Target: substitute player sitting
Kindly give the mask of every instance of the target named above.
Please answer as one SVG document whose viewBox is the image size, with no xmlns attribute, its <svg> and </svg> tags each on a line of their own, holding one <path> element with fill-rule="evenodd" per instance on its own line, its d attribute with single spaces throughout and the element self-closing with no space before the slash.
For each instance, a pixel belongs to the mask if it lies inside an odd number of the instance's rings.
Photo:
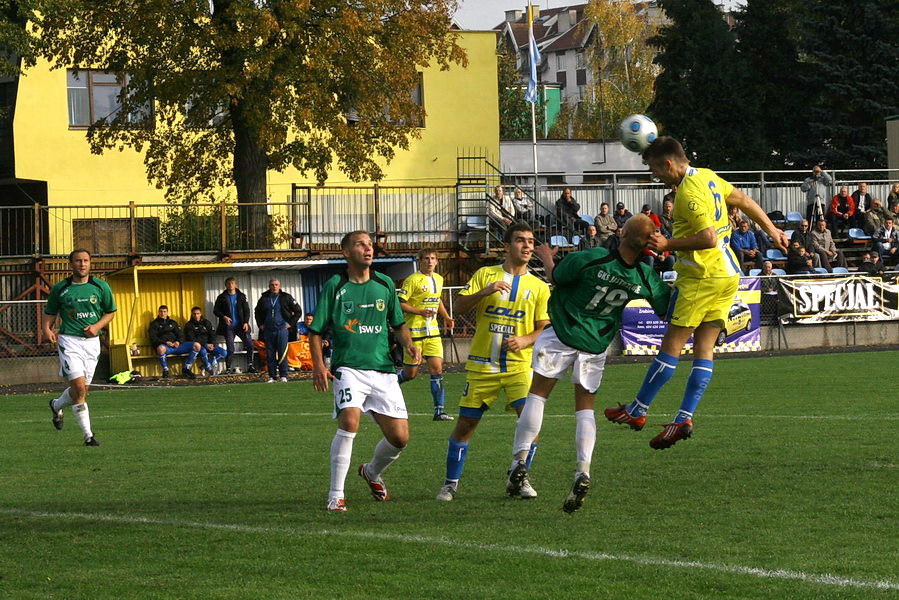
<svg viewBox="0 0 899 600">
<path fill-rule="evenodd" d="M 505 392 L 507 409 L 511 408 L 520 414 L 530 385 L 532 345 L 548 321 L 547 305 L 550 292 L 547 284 L 527 271 L 527 266 L 534 249 L 534 236 L 530 226 L 518 221 L 507 229 L 504 236 L 505 261 L 500 265 L 479 268 L 459 295 L 456 304 L 457 311 L 466 312 L 476 307 L 476 327 L 466 366 L 468 374 L 460 405 L 459 418 L 448 442 L 445 482 L 436 499 L 449 502 L 454 498 L 465 462 L 470 441 L 485 411 L 491 407 L 501 392 Z M 508 492 L 524 499 L 534 498 L 536 494 L 525 479 Z"/>
<path fill-rule="evenodd" d="M 664 430 L 649 442 L 653 449 L 665 449 L 693 434 L 692 416 L 712 377 L 714 346 L 719 333 L 726 321 L 738 288 L 741 271 L 739 264 L 730 247 L 731 227 L 728 218 L 728 206 L 735 206 L 764 229 L 780 249 L 786 248 L 787 238 L 783 231 L 775 227 L 759 205 L 709 169 L 691 167 L 681 144 L 671 137 L 663 136 L 655 140 L 643 153 L 643 158 L 655 176 L 668 185 L 677 185 L 673 214 L 673 236 L 670 240 L 656 232 L 649 241 L 649 248 L 657 252 L 672 250 L 677 251 L 676 278 L 668 318 L 668 324 L 659 353 L 651 365 L 635 400 L 629 404 L 604 410 L 606 418 L 638 430 L 643 428 L 649 406 L 663 386 L 673 375 L 684 347 L 692 335 L 694 361 L 679 411 L 672 422 L 663 426 Z"/>
<path fill-rule="evenodd" d="M 384 436 L 376 446 L 371 460 L 358 468 L 359 475 L 366 481 L 375 500 L 386 501 L 390 497 L 381 475 L 399 456 L 408 443 L 409 435 L 406 405 L 396 376 L 388 345 L 388 327 L 392 327 L 402 345 L 414 359 L 420 359 L 420 353 L 409 337 L 393 283 L 388 277 L 371 270 L 374 249 L 370 235 L 362 230 L 345 234 L 341 242 L 342 252 L 347 261 L 347 270 L 330 278 L 323 286 L 310 330 L 309 340 L 313 363 L 313 381 L 315 390 L 327 392 L 330 380 L 334 379 L 334 416 L 338 422 L 338 428 L 331 445 L 330 464 L 331 481 L 327 504 L 328 511 L 345 511 L 344 487 L 351 460 L 354 439 L 359 428 L 361 415 L 364 411 L 378 424 Z M 329 329 L 332 333 L 332 355 L 329 372 L 323 358 L 321 333 Z"/>
<path fill-rule="evenodd" d="M 575 435 L 576 463 L 574 483 L 563 505 L 563 511 L 570 513 L 580 508 L 590 486 L 590 469 L 596 436 L 594 410 L 595 396 L 602 380 L 608 347 L 619 330 L 623 311 L 628 302 L 635 299 L 647 300 L 659 316 L 664 315 L 668 307 L 670 288 L 660 280 L 653 268 L 640 260 L 656 225 L 649 217 L 638 213 L 624 224 L 618 249 L 613 251 L 600 247 L 571 253 L 556 265 L 553 258 L 557 250 L 545 245 L 535 247 L 535 253 L 544 263 L 547 275 L 555 286 L 549 302 L 550 323 L 535 341 L 532 365 L 534 373 L 526 403 L 517 424 L 509 482 L 511 487 L 528 478 L 526 460 L 531 444 L 538 434 L 542 425 L 545 404 L 558 380 L 562 379 L 570 368 L 574 389 L 576 430 Z"/>
<path fill-rule="evenodd" d="M 406 278 L 398 292 L 400 303 L 412 340 L 421 351 L 422 358 L 426 361 L 430 375 L 430 387 L 434 408 L 433 421 L 452 421 L 453 417 L 444 411 L 443 364 L 443 345 L 437 320 L 438 314 L 443 320 L 445 329 L 452 330 L 454 322 L 447 311 L 442 300 L 443 277 L 435 271 L 438 261 L 436 251 L 430 248 L 424 248 L 418 252 L 419 271 Z M 404 351 L 403 368 L 397 372 L 400 383 L 414 379 L 418 373 L 420 362 L 415 362 L 409 353 Z"/>
</svg>

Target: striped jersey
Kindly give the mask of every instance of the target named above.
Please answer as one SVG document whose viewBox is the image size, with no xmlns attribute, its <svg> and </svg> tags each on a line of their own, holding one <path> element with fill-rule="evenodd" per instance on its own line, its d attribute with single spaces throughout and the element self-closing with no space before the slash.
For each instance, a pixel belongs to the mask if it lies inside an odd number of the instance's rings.
<svg viewBox="0 0 899 600">
<path fill-rule="evenodd" d="M 420 272 L 416 272 L 406 278 L 397 292 L 399 300 L 417 309 L 430 309 L 434 310 L 434 315 L 430 317 L 409 313 L 404 314 L 412 339 L 419 339 L 427 337 L 439 337 L 440 333 L 437 317 L 443 286 L 443 277 L 436 272 L 431 275 L 426 275 Z"/>
<path fill-rule="evenodd" d="M 459 294 L 468 295 L 477 293 L 494 281 L 505 281 L 512 286 L 509 293 L 494 293 L 480 300 L 476 308 L 476 328 L 466 366 L 469 371 L 492 373 L 516 372 L 531 369 L 532 347 L 511 353 L 502 347 L 503 340 L 510 336 L 521 336 L 531 334 L 535 329 L 535 321 L 549 320 L 548 301 L 550 294 L 548 284 L 531 274 L 511 275 L 500 265 L 479 268 Z"/>
<path fill-rule="evenodd" d="M 680 277 L 704 278 L 709 277 L 732 277 L 741 274 L 739 264 L 730 247 L 731 229 L 727 212 L 726 198 L 730 195 L 734 187 L 709 169 L 689 167 L 686 174 L 678 186 L 675 198 L 673 212 L 673 238 L 683 238 L 688 237 L 710 227 L 714 227 L 717 239 L 716 247 L 699 250 L 677 251 L 677 262 L 674 267 Z"/>
</svg>

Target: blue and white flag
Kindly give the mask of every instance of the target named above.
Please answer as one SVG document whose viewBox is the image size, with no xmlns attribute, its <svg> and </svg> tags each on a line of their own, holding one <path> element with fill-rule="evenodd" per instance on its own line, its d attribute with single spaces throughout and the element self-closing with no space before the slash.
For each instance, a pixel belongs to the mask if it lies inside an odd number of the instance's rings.
<svg viewBox="0 0 899 600">
<path fill-rule="evenodd" d="M 528 86 L 525 98 L 529 103 L 535 103 L 538 101 L 537 80 L 537 66 L 541 60 L 541 56 L 534 36 L 533 27 L 533 7 L 528 3 L 528 27 L 529 45 L 528 50 L 530 66 Z"/>
</svg>

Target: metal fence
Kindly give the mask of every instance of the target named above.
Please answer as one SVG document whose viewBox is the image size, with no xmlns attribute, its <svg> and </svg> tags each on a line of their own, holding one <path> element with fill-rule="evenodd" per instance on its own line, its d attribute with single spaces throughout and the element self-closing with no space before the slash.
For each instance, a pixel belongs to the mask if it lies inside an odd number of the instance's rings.
<svg viewBox="0 0 899 600">
<path fill-rule="evenodd" d="M 42 317 L 45 300 L 5 300 L 0 302 L 0 357 L 18 357 L 51 356 L 56 354 L 56 346 L 43 339 L 42 328 Z"/>
</svg>

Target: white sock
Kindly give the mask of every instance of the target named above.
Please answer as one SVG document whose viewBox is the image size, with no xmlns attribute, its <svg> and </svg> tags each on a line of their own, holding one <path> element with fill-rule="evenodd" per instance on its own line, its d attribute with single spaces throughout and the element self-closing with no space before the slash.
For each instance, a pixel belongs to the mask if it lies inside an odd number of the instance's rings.
<svg viewBox="0 0 899 600">
<path fill-rule="evenodd" d="M 596 426 L 594 412 L 592 409 L 575 411 L 576 427 L 576 437 L 575 441 L 576 449 L 577 464 L 576 471 L 589 475 L 590 466 L 596 438 Z"/>
<path fill-rule="evenodd" d="M 517 422 L 513 446 L 513 468 L 518 461 L 525 461 L 532 442 L 536 439 L 541 429 L 546 399 L 530 392 L 527 397 L 525 405 Z"/>
<path fill-rule="evenodd" d="M 56 398 L 53 402 L 53 406 L 54 410 L 58 411 L 64 409 L 64 408 L 73 404 L 73 400 L 70 394 L 70 388 L 66 388 L 60 397 Z"/>
<path fill-rule="evenodd" d="M 72 405 L 72 412 L 82 431 L 85 442 L 94 436 L 91 430 L 89 411 L 87 403 L 81 403 Z"/>
<path fill-rule="evenodd" d="M 367 465 L 366 472 L 372 481 L 379 481 L 381 473 L 389 467 L 399 456 L 404 448 L 396 448 L 385 439 L 387 438 L 382 438 L 376 446 L 372 459 Z"/>
<path fill-rule="evenodd" d="M 330 453 L 331 460 L 330 462 L 331 476 L 329 498 L 344 498 L 344 486 L 351 460 L 353 441 L 357 434 L 338 429 L 332 441 Z"/>
</svg>

